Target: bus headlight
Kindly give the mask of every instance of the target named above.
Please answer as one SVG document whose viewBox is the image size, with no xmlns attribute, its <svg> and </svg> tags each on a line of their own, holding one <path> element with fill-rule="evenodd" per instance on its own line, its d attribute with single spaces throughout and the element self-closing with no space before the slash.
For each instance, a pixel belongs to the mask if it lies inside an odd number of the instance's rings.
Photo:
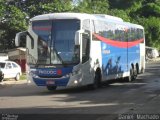
<svg viewBox="0 0 160 120">
<path fill-rule="evenodd" d="M 74 84 L 78 84 L 78 81 L 76 80 L 74 80 Z"/>
<path fill-rule="evenodd" d="M 32 77 L 35 77 L 36 78 L 37 76 L 38 78 L 36 69 L 33 69 L 29 71 L 29 75 Z"/>
<path fill-rule="evenodd" d="M 72 76 L 81 74 L 81 72 L 82 74 L 81 69 L 77 69 L 79 70 L 74 70 L 72 74 Z"/>
<path fill-rule="evenodd" d="M 62 77 L 70 77 L 74 76 L 79 75 L 81 74 L 81 70 L 76 70 L 71 73 L 67 74 L 64 76 Z"/>
</svg>

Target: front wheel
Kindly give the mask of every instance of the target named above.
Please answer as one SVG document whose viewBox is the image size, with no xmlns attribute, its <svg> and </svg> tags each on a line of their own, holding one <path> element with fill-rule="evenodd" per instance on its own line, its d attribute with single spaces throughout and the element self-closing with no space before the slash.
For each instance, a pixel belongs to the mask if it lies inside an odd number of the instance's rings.
<svg viewBox="0 0 160 120">
<path fill-rule="evenodd" d="M 57 86 L 47 86 L 47 88 L 49 91 L 53 91 L 56 90 Z"/>
<path fill-rule="evenodd" d="M 88 86 L 90 89 L 94 89 L 93 90 L 98 88 L 101 87 L 101 74 L 99 73 L 98 72 L 95 76 L 93 84 L 92 84 Z"/>
</svg>

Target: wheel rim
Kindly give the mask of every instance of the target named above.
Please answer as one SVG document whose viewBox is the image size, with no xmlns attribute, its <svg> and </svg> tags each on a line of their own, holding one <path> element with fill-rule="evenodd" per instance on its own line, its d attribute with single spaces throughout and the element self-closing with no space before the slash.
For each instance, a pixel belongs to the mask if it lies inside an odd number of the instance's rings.
<svg viewBox="0 0 160 120">
<path fill-rule="evenodd" d="M 16 80 L 19 80 L 20 79 L 20 75 L 18 74 L 17 73 Z"/>
</svg>

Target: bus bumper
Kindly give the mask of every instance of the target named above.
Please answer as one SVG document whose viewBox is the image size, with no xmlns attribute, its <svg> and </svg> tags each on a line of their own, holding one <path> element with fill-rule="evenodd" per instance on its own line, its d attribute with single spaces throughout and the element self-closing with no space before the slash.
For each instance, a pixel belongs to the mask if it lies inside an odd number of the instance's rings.
<svg viewBox="0 0 160 120">
<path fill-rule="evenodd" d="M 37 86 L 67 86 L 69 79 L 69 77 L 65 78 L 33 78 L 33 80 Z"/>
</svg>

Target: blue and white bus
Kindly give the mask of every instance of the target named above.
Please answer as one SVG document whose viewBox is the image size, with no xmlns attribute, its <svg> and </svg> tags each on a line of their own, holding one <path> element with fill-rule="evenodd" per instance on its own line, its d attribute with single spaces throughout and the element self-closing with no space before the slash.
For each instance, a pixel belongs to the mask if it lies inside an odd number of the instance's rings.
<svg viewBox="0 0 160 120">
<path fill-rule="evenodd" d="M 35 84 L 39 86 L 46 86 L 50 90 L 54 90 L 58 87 L 62 86 L 67 87 L 71 87 L 82 86 L 87 85 L 93 88 L 99 87 L 103 81 L 120 78 L 125 78 L 129 81 L 134 80 L 139 73 L 143 73 L 145 69 L 145 46 L 144 29 L 142 26 L 125 22 L 120 18 L 112 16 L 100 14 L 71 13 L 54 13 L 52 14 L 47 14 L 36 16 L 30 20 L 28 31 L 24 32 L 17 33 L 15 40 L 17 46 L 19 46 L 22 36 L 26 35 L 27 60 L 28 68 L 28 80 L 34 81 Z"/>
</svg>

